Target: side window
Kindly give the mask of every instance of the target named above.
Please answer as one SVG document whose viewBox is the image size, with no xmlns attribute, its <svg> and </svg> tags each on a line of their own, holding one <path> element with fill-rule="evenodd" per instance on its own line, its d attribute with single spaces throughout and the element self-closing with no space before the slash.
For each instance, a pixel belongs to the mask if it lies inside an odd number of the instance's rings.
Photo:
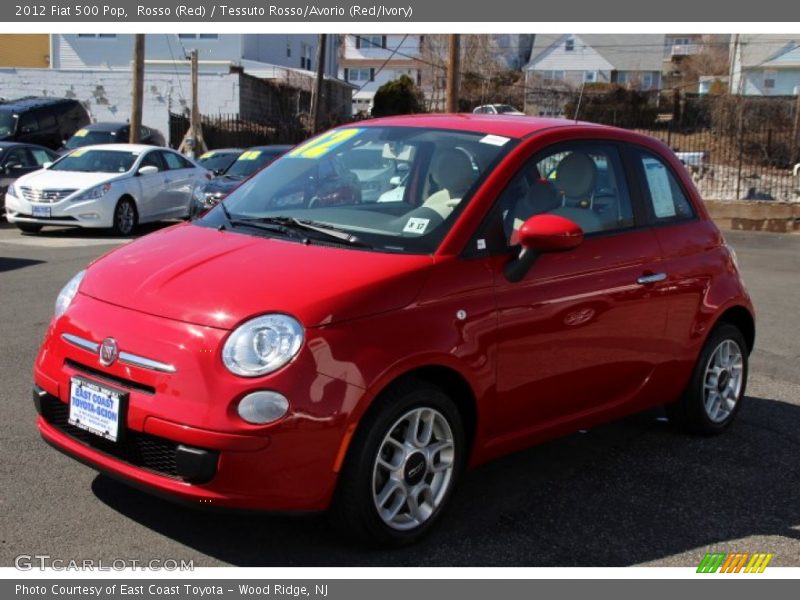
<svg viewBox="0 0 800 600">
<path fill-rule="evenodd" d="M 40 129 L 54 129 L 57 127 L 57 123 L 55 115 L 51 113 L 40 113 L 38 116 L 38 124 Z"/>
<path fill-rule="evenodd" d="M 153 166 L 157 167 L 159 171 L 165 170 L 164 165 L 162 161 L 160 156 L 160 152 L 149 152 L 143 157 L 139 167 L 149 166 Z"/>
<path fill-rule="evenodd" d="M 48 152 L 42 149 L 36 148 L 32 148 L 31 151 L 33 158 L 38 166 L 42 166 L 45 162 L 52 162 L 56 159 L 51 156 Z"/>
<path fill-rule="evenodd" d="M 659 158 L 649 153 L 643 151 L 639 153 L 645 185 L 653 215 L 659 221 L 677 220 L 690 218 L 694 217 L 694 211 L 675 175 L 669 167 Z"/>
<path fill-rule="evenodd" d="M 182 169 L 190 166 L 183 158 L 176 154 L 171 152 L 161 152 L 163 158 L 166 164 L 168 170 L 173 170 Z"/>
<path fill-rule="evenodd" d="M 18 165 L 25 168 L 37 166 L 26 148 L 15 148 L 7 153 L 4 165 Z"/>
<path fill-rule="evenodd" d="M 626 229 L 634 226 L 634 215 L 620 157 L 616 147 L 608 144 L 580 143 L 576 144 L 562 144 L 533 156 L 511 181 L 498 200 L 498 208 L 501 212 L 507 243 L 513 246 L 516 242 L 514 234 L 528 218 L 540 214 L 556 214 L 574 221 L 588 234 Z"/>
</svg>

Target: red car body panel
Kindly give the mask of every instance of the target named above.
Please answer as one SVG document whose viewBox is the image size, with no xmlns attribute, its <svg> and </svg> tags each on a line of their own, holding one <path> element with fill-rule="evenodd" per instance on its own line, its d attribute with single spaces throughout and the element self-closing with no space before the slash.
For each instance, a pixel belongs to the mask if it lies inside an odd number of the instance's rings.
<svg viewBox="0 0 800 600">
<path fill-rule="evenodd" d="M 70 377 L 89 366 L 100 379 L 137 382 L 153 393 L 131 389 L 126 426 L 132 430 L 219 452 L 216 476 L 206 484 L 190 484 L 137 468 L 76 441 L 39 417 L 41 436 L 65 452 L 125 480 L 198 504 L 274 510 L 323 510 L 328 506 L 353 433 L 374 399 L 395 380 L 411 373 L 462 385 L 459 406 L 472 416 L 470 465 L 475 465 L 531 444 L 677 399 L 685 388 L 705 337 L 724 311 L 734 306 L 752 316 L 753 309 L 729 251 L 680 162 L 662 143 L 627 131 L 560 120 L 447 115 L 373 120 L 367 126 L 391 125 L 479 131 L 521 140 L 485 180 L 435 253 L 426 257 L 307 245 L 182 224 L 153 234 L 111 252 L 90 266 L 77 297 L 64 315 L 52 321 L 34 368 L 35 384 L 62 402 L 68 402 Z M 465 259 L 461 254 L 505 184 L 532 153 L 554 143 L 578 139 L 610 140 L 644 146 L 668 162 L 689 192 L 697 217 L 684 223 L 586 237 L 578 247 L 563 253 L 543 254 L 522 281 L 511 283 L 502 274 L 509 255 Z M 264 377 L 242 378 L 229 373 L 219 356 L 229 331 L 252 316 L 271 312 L 289 313 L 306 327 L 304 346 L 290 364 Z M 118 363 L 101 368 L 94 354 L 65 342 L 63 333 L 99 342 L 112 334 L 123 350 L 173 363 L 176 373 L 160 373 Z M 285 418 L 265 426 L 248 425 L 237 416 L 236 404 L 243 395 L 257 389 L 275 390 L 290 399 L 291 409 Z M 638 286 L 636 278 L 659 271 L 670 274 L 664 281 Z"/>
</svg>

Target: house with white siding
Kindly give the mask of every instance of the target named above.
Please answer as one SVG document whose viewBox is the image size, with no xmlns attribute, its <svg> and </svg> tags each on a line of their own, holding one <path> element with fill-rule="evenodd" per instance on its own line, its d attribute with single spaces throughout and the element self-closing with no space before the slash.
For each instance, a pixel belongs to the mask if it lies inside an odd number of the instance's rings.
<svg viewBox="0 0 800 600">
<path fill-rule="evenodd" d="M 529 63 L 525 66 L 526 82 L 529 87 L 578 88 L 585 83 L 617 83 L 641 90 L 656 90 L 661 88 L 661 74 L 664 58 L 665 36 L 660 34 L 631 35 L 624 34 L 536 34 Z"/>
<path fill-rule="evenodd" d="M 730 93 L 754 96 L 773 96 L 800 95 L 800 34 L 741 34 L 731 39 L 731 64 Z"/>
</svg>

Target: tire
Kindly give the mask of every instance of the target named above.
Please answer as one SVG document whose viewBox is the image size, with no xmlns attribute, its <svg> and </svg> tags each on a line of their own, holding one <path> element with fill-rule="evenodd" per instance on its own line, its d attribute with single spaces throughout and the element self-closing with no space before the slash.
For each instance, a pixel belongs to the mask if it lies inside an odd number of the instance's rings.
<svg viewBox="0 0 800 600">
<path fill-rule="evenodd" d="M 748 348 L 743 336 L 738 328 L 728 323 L 718 324 L 709 336 L 701 352 L 691 377 L 689 385 L 682 398 L 678 401 L 665 407 L 671 424 L 688 433 L 703 435 L 714 435 L 722 433 L 731 426 L 741 408 L 746 387 L 748 372 Z"/>
<path fill-rule="evenodd" d="M 128 197 L 124 197 L 119 200 L 115 208 L 113 218 L 112 232 L 118 236 L 127 236 L 133 233 L 138 223 L 138 215 L 134 201 Z"/>
<path fill-rule="evenodd" d="M 40 232 L 43 226 L 39 224 L 18 222 L 15 224 L 20 231 L 31 234 L 35 234 Z"/>
<path fill-rule="evenodd" d="M 467 447 L 462 419 L 453 401 L 438 387 L 420 381 L 408 381 L 386 390 L 360 424 L 349 450 L 329 514 L 332 524 L 346 535 L 363 542 L 385 546 L 401 546 L 415 542 L 427 533 L 439 518 L 451 495 L 465 464 Z M 421 424 L 416 437 L 411 436 L 409 425 L 412 421 Z M 413 504 L 408 498 L 417 498 Z"/>
</svg>

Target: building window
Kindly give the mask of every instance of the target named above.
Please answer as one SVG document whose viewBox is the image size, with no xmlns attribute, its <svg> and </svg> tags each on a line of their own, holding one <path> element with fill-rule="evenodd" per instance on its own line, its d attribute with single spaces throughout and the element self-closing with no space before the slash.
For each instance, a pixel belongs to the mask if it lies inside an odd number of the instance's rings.
<svg viewBox="0 0 800 600">
<path fill-rule="evenodd" d="M 777 71 L 773 70 L 766 70 L 764 73 L 764 78 L 763 80 L 764 84 L 764 88 L 770 90 L 775 89 L 776 85 Z"/>
<path fill-rule="evenodd" d="M 623 71 L 618 71 L 616 77 L 616 81 L 618 84 L 622 84 L 626 83 L 628 79 L 627 72 Z"/>
<path fill-rule="evenodd" d="M 566 42 L 565 43 L 565 51 L 569 52 L 574 51 L 574 48 L 575 42 L 574 38 L 567 38 Z"/>
<path fill-rule="evenodd" d="M 643 74 L 642 79 L 642 83 L 641 88 L 645 90 L 652 89 L 654 81 L 653 74 L 649 72 Z"/>
<path fill-rule="evenodd" d="M 355 83 L 364 83 L 373 80 L 374 74 L 373 76 L 374 70 L 369 68 L 349 68 L 346 74 L 347 81 Z"/>
<path fill-rule="evenodd" d="M 311 58 L 312 46 L 309 44 L 303 43 L 301 46 L 301 55 L 300 60 L 301 68 L 307 70 L 312 70 L 312 62 Z"/>
<path fill-rule="evenodd" d="M 292 54 L 291 43 L 289 42 L 287 42 L 286 47 L 286 54 L 287 58 L 290 58 Z"/>
<path fill-rule="evenodd" d="M 596 71 L 584 71 L 583 81 L 587 83 L 592 83 L 596 81 L 596 77 L 597 75 Z"/>
<path fill-rule="evenodd" d="M 565 81 L 565 72 L 562 70 L 547 70 L 542 72 L 542 77 L 545 82 Z"/>
</svg>

